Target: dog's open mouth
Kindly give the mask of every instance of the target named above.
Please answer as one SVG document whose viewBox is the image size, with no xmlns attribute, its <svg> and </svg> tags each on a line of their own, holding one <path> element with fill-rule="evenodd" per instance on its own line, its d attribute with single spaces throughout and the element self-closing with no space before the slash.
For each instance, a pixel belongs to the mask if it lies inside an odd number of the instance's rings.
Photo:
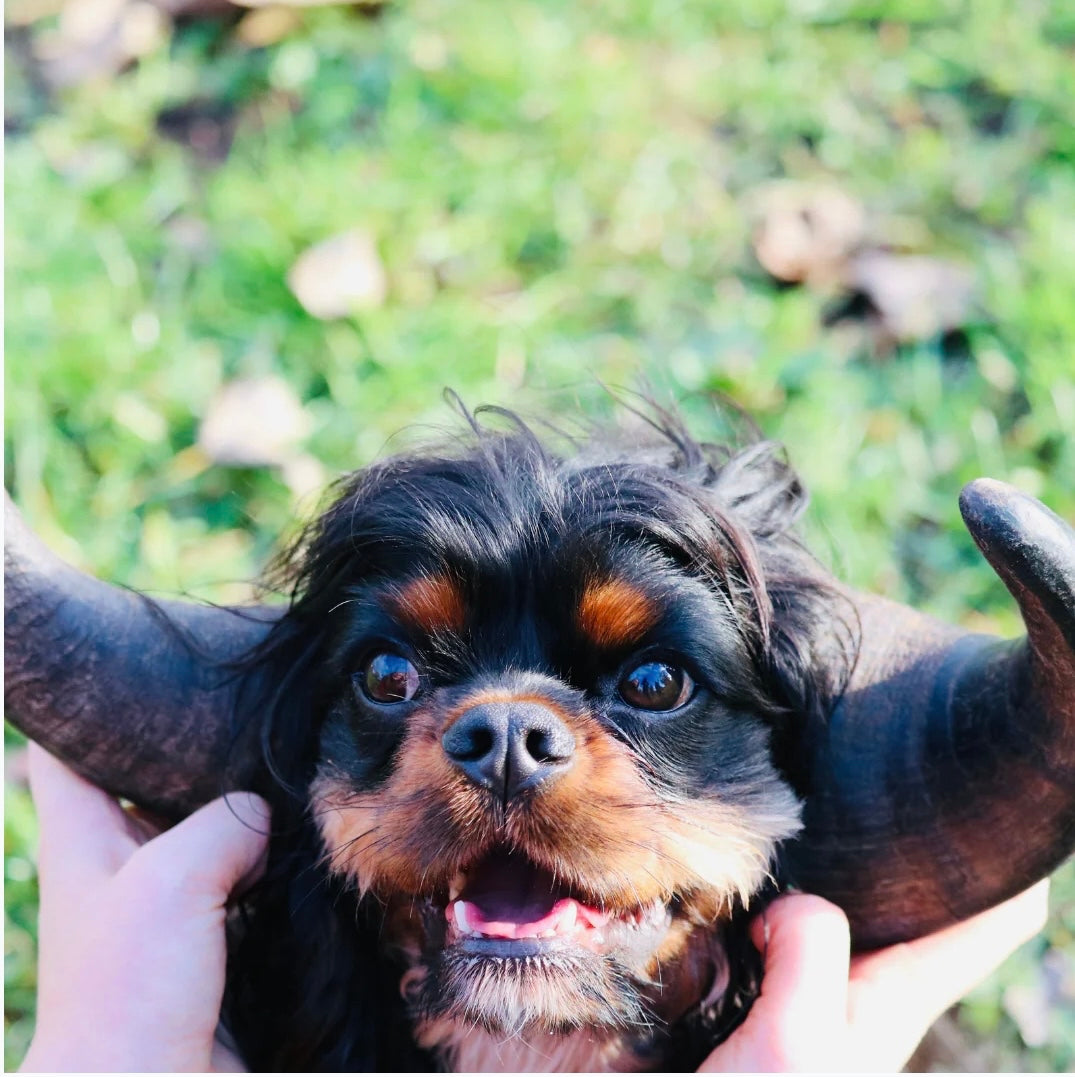
<svg viewBox="0 0 1075 1077">
<path fill-rule="evenodd" d="M 448 886 L 421 906 L 426 932 L 423 971 L 415 981 L 414 1005 L 419 1014 L 480 1026 L 501 1037 L 532 1030 L 558 1034 L 583 1026 L 612 1029 L 646 1022 L 647 1005 L 641 993 L 655 984 L 653 965 L 676 915 L 665 901 L 653 900 L 626 907 L 623 902 L 602 902 L 599 881 L 590 890 L 576 874 L 571 881 L 517 849 L 500 844 L 459 870 Z"/>
<path fill-rule="evenodd" d="M 611 948 L 620 949 L 631 937 L 656 934 L 668 925 L 667 907 L 657 902 L 627 910 L 608 910 L 590 902 L 552 872 L 530 861 L 525 855 L 499 847 L 458 874 L 452 883 L 445 908 L 447 946 L 459 945 L 468 952 L 485 954 L 491 957 L 521 957 L 547 953 L 564 946 L 584 948 L 599 953 Z"/>
</svg>

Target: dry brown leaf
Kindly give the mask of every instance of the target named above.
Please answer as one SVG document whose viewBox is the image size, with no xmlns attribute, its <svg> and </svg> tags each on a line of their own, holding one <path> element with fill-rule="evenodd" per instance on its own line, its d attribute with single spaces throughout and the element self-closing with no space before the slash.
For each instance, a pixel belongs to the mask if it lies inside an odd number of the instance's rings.
<svg viewBox="0 0 1075 1077">
<path fill-rule="evenodd" d="M 148 0 L 67 0 L 61 11 L 57 27 L 40 35 L 34 45 L 34 53 L 41 65 L 42 75 L 49 84 L 58 88 L 75 85 L 90 79 L 116 74 L 132 61 L 155 51 L 166 39 L 170 31 L 170 18 L 156 5 Z"/>
<path fill-rule="evenodd" d="M 347 316 L 357 310 L 369 309 L 382 306 L 387 294 L 387 280 L 384 268 L 372 237 L 362 229 L 350 229 L 308 248 L 296 261 L 287 276 L 288 286 L 309 314 L 323 320 Z"/>
<path fill-rule="evenodd" d="M 235 34 L 239 41 L 251 48 L 267 47 L 278 42 L 299 27 L 302 17 L 295 7 L 276 3 L 249 10 L 241 19 L 236 29 Z"/>
<path fill-rule="evenodd" d="M 215 463 L 233 466 L 283 466 L 296 455 L 297 448 L 311 428 L 311 419 L 289 384 L 275 376 L 238 379 L 223 386 L 212 401 L 199 431 L 197 447 Z"/>
<path fill-rule="evenodd" d="M 808 283 L 823 285 L 839 278 L 845 261 L 865 239 L 866 215 L 861 203 L 836 187 L 786 181 L 782 181 L 762 187 L 752 198 L 754 215 L 753 248 L 759 263 L 774 278 L 786 283 Z"/>
<path fill-rule="evenodd" d="M 864 299 L 883 332 L 898 342 L 929 339 L 942 333 L 962 328 L 970 320 L 976 304 L 976 282 L 974 273 L 965 266 L 930 256 L 902 254 L 878 250 L 860 252 L 849 262 L 844 277 L 845 284 L 852 296 Z"/>
</svg>

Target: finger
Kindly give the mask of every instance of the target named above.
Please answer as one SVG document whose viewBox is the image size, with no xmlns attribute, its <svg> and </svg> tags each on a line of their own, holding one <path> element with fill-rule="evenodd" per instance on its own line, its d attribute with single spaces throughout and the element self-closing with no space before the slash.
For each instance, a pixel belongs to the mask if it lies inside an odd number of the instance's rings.
<svg viewBox="0 0 1075 1077">
<path fill-rule="evenodd" d="M 842 911 L 819 896 L 801 894 L 782 897 L 771 904 L 765 914 L 764 925 L 767 930 L 765 950 L 765 972 L 759 1001 L 776 1011 L 785 1008 L 793 1000 L 795 1013 L 808 1025 L 819 1019 L 829 1024 L 838 1016 L 841 1024 L 845 1019 L 850 942 L 848 922 Z"/>
<path fill-rule="evenodd" d="M 707 1060 L 702 1069 L 730 1070 L 735 1069 L 779 1071 L 796 1070 L 832 1070 L 843 1065 L 842 1048 L 846 1037 L 848 964 L 850 943 L 848 922 L 841 909 L 814 895 L 789 895 L 776 900 L 753 926 L 755 941 L 764 945 L 765 969 L 760 994 L 743 1026 Z"/>
<path fill-rule="evenodd" d="M 53 881 L 76 892 L 80 886 L 92 880 L 114 874 L 138 846 L 131 836 L 122 810 L 114 799 L 82 778 L 36 744 L 30 743 L 28 755 L 31 789 L 39 821 L 39 867 L 47 885 Z"/>
<path fill-rule="evenodd" d="M 125 867 L 123 872 L 138 887 L 171 887 L 174 894 L 209 907 L 224 906 L 232 892 L 250 885 L 263 871 L 270 827 L 270 810 L 265 801 L 253 793 L 237 792 L 215 800 L 138 850 Z"/>
<path fill-rule="evenodd" d="M 929 936 L 855 959 L 852 966 L 851 1003 L 853 1017 L 866 1023 L 883 1020 L 897 1002 L 907 1020 L 916 1019 L 923 1029 L 985 978 L 1020 945 L 1042 930 L 1048 916 L 1048 879 L 1030 889 L 991 910 Z"/>
</svg>

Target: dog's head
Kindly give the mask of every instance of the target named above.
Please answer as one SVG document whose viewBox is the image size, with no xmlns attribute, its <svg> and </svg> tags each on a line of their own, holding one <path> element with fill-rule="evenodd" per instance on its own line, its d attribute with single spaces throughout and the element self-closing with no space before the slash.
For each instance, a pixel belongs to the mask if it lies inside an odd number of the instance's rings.
<svg viewBox="0 0 1075 1077">
<path fill-rule="evenodd" d="M 799 830 L 800 803 L 774 761 L 770 740 L 791 712 L 799 722 L 831 694 L 840 671 L 813 669 L 813 636 L 835 601 L 787 529 L 804 502 L 798 482 L 774 448 L 763 443 L 737 455 L 695 443 L 670 419 L 649 445 L 630 448 L 595 440 L 567 456 L 548 451 L 530 431 L 477 435 L 465 451 L 394 458 L 349 478 L 326 514 L 303 537 L 291 629 L 315 635 L 320 738 L 309 800 L 329 869 L 386 906 L 385 941 L 407 954 L 407 995 L 424 1017 L 477 1024 L 499 1032 L 641 1023 L 705 992 L 715 969 L 685 955 L 691 936 L 747 903 L 767 878 L 778 844 Z"/>
</svg>

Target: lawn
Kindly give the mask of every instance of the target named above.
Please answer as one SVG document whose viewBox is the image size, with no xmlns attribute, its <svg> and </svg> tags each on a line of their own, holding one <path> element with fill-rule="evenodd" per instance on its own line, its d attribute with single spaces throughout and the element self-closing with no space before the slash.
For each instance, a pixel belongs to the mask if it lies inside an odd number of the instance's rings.
<svg viewBox="0 0 1075 1077">
<path fill-rule="evenodd" d="M 27 0 L 7 6 L 5 482 L 34 528 L 63 556 L 104 577 L 162 594 L 241 602 L 295 516 L 313 510 L 321 484 L 454 420 L 441 389 L 541 415 L 613 415 L 613 396 L 646 385 L 682 406 L 699 433 L 726 434 L 729 400 L 785 445 L 814 495 L 806 533 L 845 580 L 983 631 L 1018 632 L 1015 607 L 962 528 L 956 502 L 961 484 L 982 474 L 1012 482 L 1075 521 L 1075 10 L 1063 0 L 698 0 L 425 2 L 309 8 L 273 6 L 171 18 L 134 2 Z M 934 1045 L 933 1064 L 972 1069 L 1069 1069 L 1075 1066 L 1075 869 L 1058 873 L 1049 928 L 958 1010 Z M 33 1028 L 34 824 L 11 732 L 5 831 L 5 1063 L 17 1065 Z M 119 65 L 77 37 L 76 6 L 86 21 L 120 19 L 138 57 Z M 331 307 L 318 256 L 356 285 L 339 315 Z M 245 424 L 258 392 L 272 394 L 272 422 Z M 881 283 L 862 279 L 864 250 L 880 261 Z M 802 250 L 767 242 L 805 227 Z"/>
</svg>

